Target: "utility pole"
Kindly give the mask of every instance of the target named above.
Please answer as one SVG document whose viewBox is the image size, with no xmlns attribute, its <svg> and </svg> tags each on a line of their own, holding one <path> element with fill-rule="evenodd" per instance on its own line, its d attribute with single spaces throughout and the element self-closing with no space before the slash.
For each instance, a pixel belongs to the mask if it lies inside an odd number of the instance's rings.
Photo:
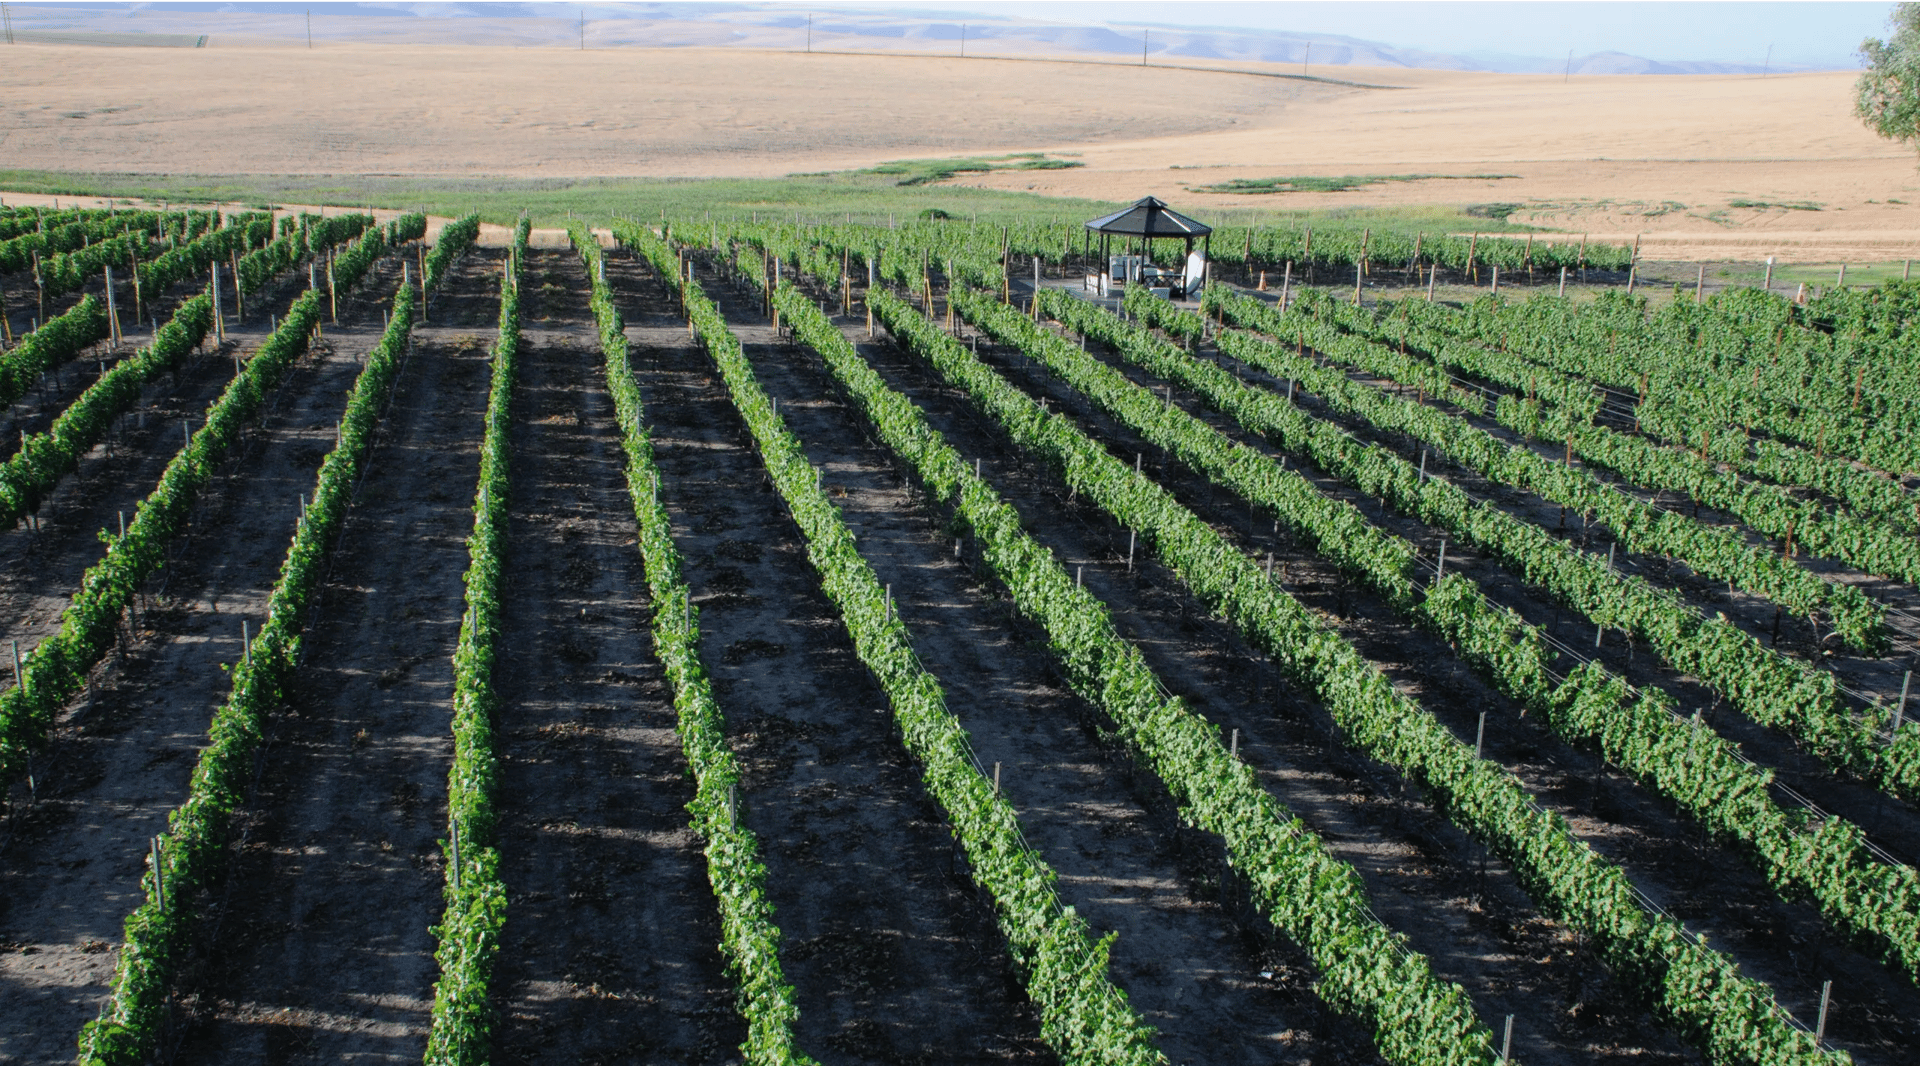
<svg viewBox="0 0 1920 1066">
<path fill-rule="evenodd" d="M 1770 62 L 1771 52 L 1774 46 L 1770 42 L 1767 52 L 1765 61 L 1763 63 L 1762 79 L 1765 79 L 1770 71 Z"/>
<path fill-rule="evenodd" d="M 313 49 L 312 48 L 311 17 L 311 12 L 309 8 L 305 13 L 306 19 L 306 33 L 309 50 Z"/>
<path fill-rule="evenodd" d="M 959 49 L 959 54 L 961 58 L 965 58 L 965 50 L 966 36 L 968 25 L 963 23 L 961 27 L 961 31 Z"/>
<path fill-rule="evenodd" d="M 1311 47 L 1311 43 L 1309 40 L 1305 45 L 1303 56 L 1303 76 L 1307 75 L 1310 61 Z"/>
<path fill-rule="evenodd" d="M 1569 48 L 1566 64 L 1565 71 L 1563 75 L 1563 84 L 1570 81 L 1570 77 L 1571 61 L 1573 57 L 1573 48 Z"/>
<path fill-rule="evenodd" d="M 581 8 L 579 18 L 579 50 L 584 50 L 584 9 Z"/>
<path fill-rule="evenodd" d="M 1142 67 L 1148 66 L 1148 52 L 1150 37 L 1150 30 L 1143 30 L 1143 38 Z"/>
<path fill-rule="evenodd" d="M 0 24 L 4 25 L 5 40 L 9 44 L 16 44 L 11 25 L 10 13 L 6 4 L 0 2 Z"/>
<path fill-rule="evenodd" d="M 810 13 L 807 19 L 806 42 L 806 53 L 811 54 L 811 33 L 813 22 L 813 17 Z"/>
</svg>

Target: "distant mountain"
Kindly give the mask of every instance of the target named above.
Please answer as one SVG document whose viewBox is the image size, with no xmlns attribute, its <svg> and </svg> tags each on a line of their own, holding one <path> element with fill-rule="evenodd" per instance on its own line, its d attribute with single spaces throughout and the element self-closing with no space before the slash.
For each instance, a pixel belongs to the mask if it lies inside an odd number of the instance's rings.
<svg viewBox="0 0 1920 1066">
<path fill-rule="evenodd" d="M 1336 35 L 1227 27 L 1187 27 L 1123 23 L 1069 23 L 953 10 L 800 8 L 753 3 L 597 3 L 578 8 L 526 3 L 322 3 L 312 5 L 311 34 L 315 40 L 408 44 L 448 43 L 548 47 L 729 47 L 771 49 L 1017 57 L 1142 57 L 1162 61 L 1301 63 L 1304 69 L 1356 66 L 1520 73 L 1563 73 L 1568 59 L 1486 53 L 1442 53 Z M 303 41 L 309 31 L 305 6 L 251 2 L 198 2 L 155 6 L 124 4 L 9 5 L 15 39 L 28 43 L 177 44 L 205 37 L 202 46 Z M 1573 58 L 1572 74 L 1760 73 L 1760 64 L 1650 60 L 1614 51 Z M 1781 64 L 1775 73 L 1809 68 Z"/>
</svg>

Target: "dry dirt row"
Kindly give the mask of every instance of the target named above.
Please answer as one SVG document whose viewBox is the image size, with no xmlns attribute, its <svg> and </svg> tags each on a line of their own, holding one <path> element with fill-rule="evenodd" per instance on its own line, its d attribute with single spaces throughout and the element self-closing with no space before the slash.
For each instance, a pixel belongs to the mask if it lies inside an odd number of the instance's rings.
<svg viewBox="0 0 1920 1066">
<path fill-rule="evenodd" d="M 180 801 L 213 712 L 227 690 L 220 666 L 239 654 L 242 619 L 260 620 L 298 510 L 299 495 L 309 490 L 360 359 L 381 333 L 380 308 L 398 282 L 398 265 L 384 262 L 343 307 L 343 319 L 277 389 L 270 409 L 206 487 L 168 566 L 148 584 L 132 639 L 96 668 L 92 686 L 61 718 L 48 751 L 35 761 L 33 780 L 12 783 L 12 805 L 0 841 L 0 935 L 9 947 L 0 957 L 0 1056 L 20 1062 L 70 1062 L 74 1035 L 105 995 L 123 919 L 138 901 L 145 839 L 164 828 L 164 815 Z M 232 366 L 217 356 L 185 376 L 180 390 L 156 396 L 147 432 L 129 434 L 116 458 L 100 457 L 55 493 L 56 520 L 36 535 L 20 528 L 0 538 L 7 554 L 4 600 L 16 631 L 36 639 L 52 629 L 82 570 L 100 557 L 94 530 L 111 525 L 116 507 L 130 512 L 177 448 L 180 414 L 199 413 L 191 403 L 218 389 Z"/>
<path fill-rule="evenodd" d="M 435 972 L 429 927 L 439 915 L 445 778 L 450 750 L 451 655 L 463 606 L 462 573 L 488 378 L 487 355 L 497 316 L 498 257 L 475 251 L 463 258 L 433 298 L 430 321 L 415 328 L 413 346 L 372 444 L 369 462 L 303 641 L 303 663 L 269 724 L 256 787 L 243 818 L 220 913 L 202 934 L 202 965 L 185 979 L 180 1058 L 200 1062 L 415 1061 L 421 1053 Z"/>
<path fill-rule="evenodd" d="M 745 1035 L 717 946 L 722 935 L 703 856 L 684 807 L 694 796 L 675 730 L 673 698 L 647 637 L 651 613 L 612 400 L 607 394 L 585 271 L 574 251 L 530 251 L 523 293 L 523 344 L 514 410 L 511 524 L 508 545 L 511 591 L 505 601 L 495 682 L 501 698 L 498 828 L 511 909 L 494 984 L 502 1021 L 495 1040 L 495 1062 L 582 1066 L 646 1061 L 691 1064 L 732 1062 Z M 641 344 L 654 332 L 643 325 L 629 332 Z M 616 260 L 609 277 L 626 277 Z"/>
</svg>

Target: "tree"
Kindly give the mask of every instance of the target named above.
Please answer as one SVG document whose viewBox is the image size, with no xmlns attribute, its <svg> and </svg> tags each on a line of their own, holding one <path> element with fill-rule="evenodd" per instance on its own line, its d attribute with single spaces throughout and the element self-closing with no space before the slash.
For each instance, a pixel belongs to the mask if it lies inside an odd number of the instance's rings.
<svg viewBox="0 0 1920 1066">
<path fill-rule="evenodd" d="M 1862 42 L 1860 53 L 1867 59 L 1869 66 L 1856 83 L 1855 115 L 1880 136 L 1913 144 L 1920 139 L 1920 3 L 1901 3 L 1896 6 L 1889 23 L 1893 31 L 1887 41 L 1869 38 Z"/>
</svg>

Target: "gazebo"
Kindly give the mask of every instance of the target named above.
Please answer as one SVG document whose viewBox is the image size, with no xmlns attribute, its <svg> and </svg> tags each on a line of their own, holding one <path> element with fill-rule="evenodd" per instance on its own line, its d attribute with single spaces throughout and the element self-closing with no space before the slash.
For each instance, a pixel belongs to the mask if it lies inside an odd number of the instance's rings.
<svg viewBox="0 0 1920 1066">
<path fill-rule="evenodd" d="M 1106 296 L 1111 289 L 1136 280 L 1181 296 L 1198 292 L 1205 284 L 1212 227 L 1177 212 L 1155 197 L 1147 196 L 1119 212 L 1086 222 L 1086 229 L 1100 235 L 1100 260 L 1105 269 L 1087 277 L 1085 287 Z M 1158 239 L 1174 239 L 1184 241 L 1183 271 L 1165 271 L 1152 266 L 1153 242 Z M 1109 245 L 1115 236 L 1123 238 L 1122 249 L 1136 249 L 1112 255 Z M 1201 250 L 1196 254 L 1195 241 L 1201 242 Z"/>
</svg>

